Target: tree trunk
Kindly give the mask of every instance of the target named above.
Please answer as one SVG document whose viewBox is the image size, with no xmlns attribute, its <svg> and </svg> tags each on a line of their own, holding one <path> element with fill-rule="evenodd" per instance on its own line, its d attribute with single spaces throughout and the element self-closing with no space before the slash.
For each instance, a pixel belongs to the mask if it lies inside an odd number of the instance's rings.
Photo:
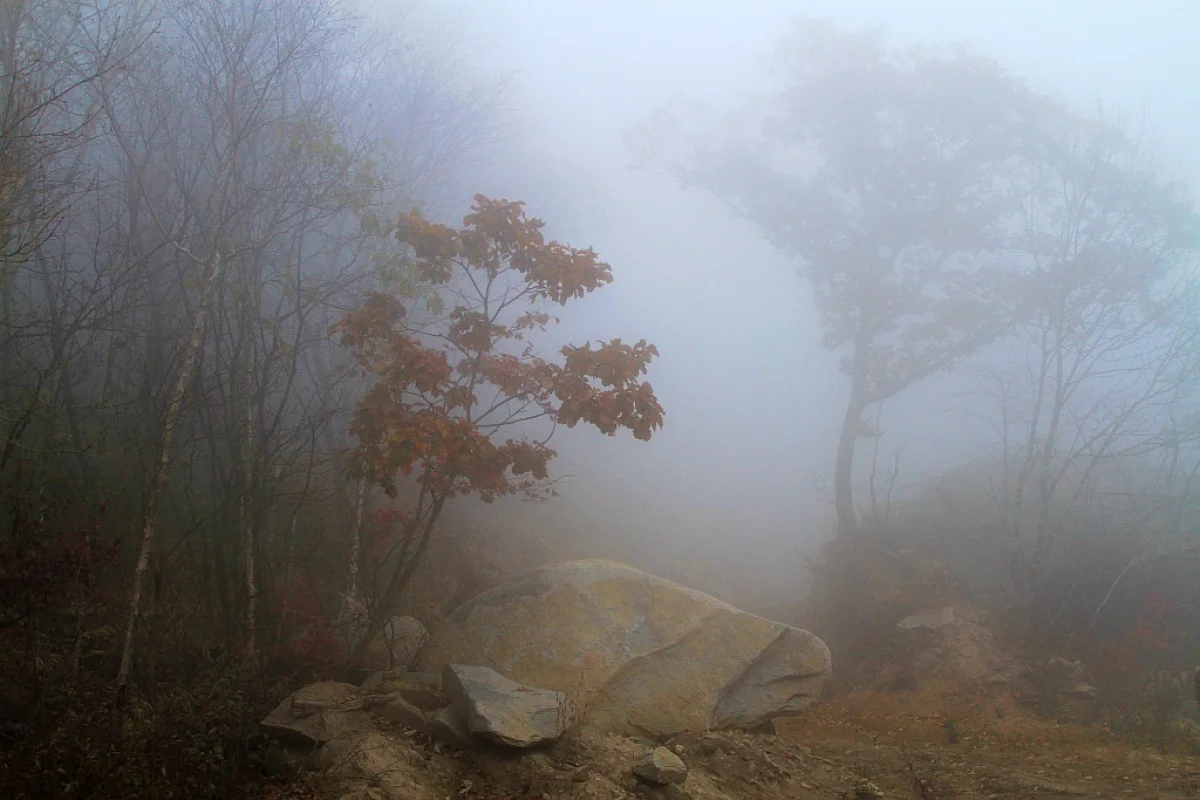
<svg viewBox="0 0 1200 800">
<path fill-rule="evenodd" d="M 244 387 L 246 403 L 242 422 L 242 445 L 244 449 L 241 466 L 243 479 L 241 505 L 244 592 L 246 596 L 243 630 L 243 664 L 249 670 L 257 664 L 257 593 L 255 569 L 256 538 L 255 534 L 256 510 L 254 503 L 256 456 L 254 444 L 253 411 L 253 378 L 256 352 L 252 340 L 249 345 L 250 354 L 246 359 Z"/>
<path fill-rule="evenodd" d="M 135 648 L 135 639 L 144 587 L 154 549 L 159 509 L 166 486 L 174 434 L 182 413 L 183 403 L 194 372 L 198 353 L 205 333 L 207 316 L 223 265 L 219 250 L 214 249 L 207 261 L 201 298 L 166 411 L 158 456 L 147 502 L 138 559 L 136 564 L 120 664 L 114 689 L 113 708 L 113 721 L 118 730 L 123 716 Z"/>
<path fill-rule="evenodd" d="M 366 631 L 357 644 L 350 657 L 349 668 L 353 669 L 360 666 L 368 648 L 384 630 L 397 603 L 399 595 L 411 580 L 427 549 L 434 529 L 444 506 L 446 497 L 443 495 L 434 501 L 428 516 L 420 527 L 419 533 L 412 531 L 420 537 L 411 557 L 405 558 L 406 553 L 402 551 L 393 570 L 392 576 L 385 590 L 381 593 L 378 605 L 378 613 L 371 619 Z"/>
<path fill-rule="evenodd" d="M 859 529 L 853 502 L 853 464 L 862 412 L 862 406 L 852 402 L 848 403 L 839 439 L 835 477 L 835 501 L 839 535 L 848 538 L 857 536 Z"/>
<path fill-rule="evenodd" d="M 845 539 L 856 538 L 860 530 L 854 506 L 853 487 L 853 469 L 856 446 L 860 433 L 862 417 L 867 405 L 868 355 L 868 345 L 860 340 L 855 346 L 851 378 L 851 389 L 839 438 L 835 476 L 835 501 L 839 536 Z"/>
<path fill-rule="evenodd" d="M 357 488 L 354 509 L 354 518 L 352 524 L 346 595 L 350 602 L 355 602 L 359 600 L 359 578 L 362 544 L 362 525 L 368 495 L 369 483 L 366 479 L 360 477 Z"/>
</svg>

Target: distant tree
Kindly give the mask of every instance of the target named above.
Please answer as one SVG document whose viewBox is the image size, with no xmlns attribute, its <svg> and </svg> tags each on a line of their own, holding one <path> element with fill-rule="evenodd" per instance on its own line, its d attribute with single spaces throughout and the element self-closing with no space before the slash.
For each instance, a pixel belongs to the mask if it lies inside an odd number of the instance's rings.
<svg viewBox="0 0 1200 800">
<path fill-rule="evenodd" d="M 378 637 L 425 553 L 447 500 L 472 493 L 487 502 L 513 494 L 537 499 L 554 493 L 547 466 L 556 453 L 546 445 L 556 426 L 587 422 L 609 436 L 624 428 L 643 441 L 661 427 L 664 413 L 649 383 L 641 379 L 658 350 L 643 340 L 631 345 L 619 340 L 561 348 L 562 364 L 541 358 L 528 338 L 557 321 L 544 307 L 582 297 L 612 281 L 611 268 L 594 253 L 544 239 L 542 220 L 527 217 L 521 203 L 478 197 L 461 230 L 428 221 L 416 212 L 399 216 L 393 233 L 412 250 L 411 268 L 419 281 L 437 288 L 417 309 L 401 295 L 375 292 L 357 309 L 345 315 L 336 329 L 361 368 L 377 380 L 358 405 L 350 427 L 357 440 L 352 468 L 394 498 L 403 495 L 404 503 L 392 516 L 396 534 L 377 562 L 372 618 L 352 660 L 360 662 L 367 647 Z M 534 436 L 538 420 L 549 424 L 549 431 L 539 439 Z"/>
<path fill-rule="evenodd" d="M 1006 331 L 1004 308 L 994 293 L 1009 223 L 1014 217 L 1011 173 L 1020 160 L 1026 122 L 1040 101 L 993 62 L 961 52 L 939 54 L 922 49 L 890 54 L 877 33 L 842 33 L 827 24 L 801 20 L 776 53 L 784 84 L 760 119 L 738 119 L 744 135 L 695 147 L 691 153 L 664 157 L 682 184 L 710 190 L 736 214 L 752 221 L 772 244 L 800 261 L 822 318 L 825 347 L 846 353 L 842 368 L 851 381 L 836 455 L 835 496 L 840 532 L 852 536 L 859 528 L 853 504 L 853 465 L 866 411 L 978 349 Z M 649 131 L 649 144 L 662 143 L 664 116 Z"/>
<path fill-rule="evenodd" d="M 1150 456 L 1163 466 L 1151 472 L 1159 486 L 1144 485 L 1137 493 L 1177 497 L 1188 459 L 1180 438 L 1188 438 L 1183 409 L 1194 395 L 1199 349 L 1194 317 L 1196 286 L 1187 271 L 1200 247 L 1200 220 L 1184 186 L 1165 181 L 1149 149 L 1111 118 L 1084 119 L 1061 108 L 1041 115 L 1026 169 L 1015 186 L 1023 213 L 1012 238 L 1013 271 L 1022 309 L 1011 346 L 985 369 L 998 413 L 993 414 L 1005 470 L 996 487 L 996 505 L 1012 543 L 1012 598 L 1023 603 L 1034 602 L 1061 529 L 1084 507 L 1094 507 L 1097 481 L 1121 464 L 1134 465 Z M 1164 519 L 1152 527 L 1178 530 L 1180 519 Z"/>
</svg>

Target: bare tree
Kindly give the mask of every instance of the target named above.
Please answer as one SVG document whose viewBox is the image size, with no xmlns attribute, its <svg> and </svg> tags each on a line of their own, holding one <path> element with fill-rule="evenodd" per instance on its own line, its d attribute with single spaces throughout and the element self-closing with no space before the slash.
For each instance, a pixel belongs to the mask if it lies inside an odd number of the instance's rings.
<svg viewBox="0 0 1200 800">
<path fill-rule="evenodd" d="M 282 229 L 303 222 L 317 203 L 293 203 L 277 194 L 296 186 L 279 175 L 286 166 L 277 150 L 268 162 L 265 149 L 282 140 L 287 148 L 289 128 L 306 122 L 290 100 L 297 83 L 311 72 L 317 60 L 331 53 L 332 41 L 346 32 L 346 22 L 334 5 L 315 2 L 303 5 L 269 0 L 215 4 L 168 3 L 159 41 L 154 45 L 162 96 L 107 93 L 110 126 L 133 172 L 137 191 L 147 199 L 144 206 L 162 240 L 190 267 L 198 286 L 190 327 L 163 410 L 148 494 L 116 689 L 116 709 L 121 709 L 130 675 L 144 587 L 154 551 L 159 514 L 179 433 L 184 422 L 184 402 L 194 381 L 208 330 L 208 317 L 222 297 L 218 292 L 228 270 L 259 267 Z M 239 456 L 244 606 L 244 652 L 248 662 L 254 659 L 256 602 L 254 485 L 262 473 L 254 452 L 255 345 L 247 335 L 260 317 L 260 282 L 246 282 L 242 273 L 233 285 L 243 293 L 240 304 L 241 364 L 229 364 L 230 390 L 244 396 L 231 431 L 235 457 Z M 195 114 L 180 114 L 179 125 L 167 126 L 161 123 L 164 99 L 176 108 L 196 108 Z M 170 159 L 142 159 L 165 145 Z"/>
<path fill-rule="evenodd" d="M 1195 332 L 1177 322 L 1189 296 L 1178 269 L 1195 252 L 1198 217 L 1178 189 L 1159 179 L 1146 149 L 1110 120 L 1077 120 L 1063 114 L 1044 121 L 1023 187 L 1023 218 L 1012 251 L 1016 303 L 1020 306 L 1015 340 L 1006 343 L 1000 365 L 982 368 L 998 414 L 994 425 L 1002 452 L 1003 476 L 997 481 L 996 506 L 1012 542 L 1011 588 L 1015 597 L 1031 603 L 1061 530 L 1081 503 L 1093 497 L 1099 481 L 1110 480 L 1118 464 L 1142 458 L 1160 448 L 1182 385 L 1194 378 Z"/>
<path fill-rule="evenodd" d="M 83 434 L 74 392 L 70 353 L 74 334 L 97 309 L 88 302 L 104 295 L 100 286 L 88 286 L 89 295 L 71 291 L 70 280 L 49 264 L 70 265 L 51 240 L 71 221 L 66 218 L 87 194 L 90 151 L 101 111 L 92 91 L 97 83 L 121 68 L 140 43 L 141 31 L 131 4 L 74 2 L 63 0 L 3 0 L 0 4 L 0 418 L 5 442 L 0 471 L 43 404 L 46 388 L 52 385 L 68 416 L 76 454 L 83 453 Z M 80 455 L 78 476 L 86 489 L 91 484 L 90 465 Z M 40 345 L 49 343 L 49 361 Z"/>
</svg>

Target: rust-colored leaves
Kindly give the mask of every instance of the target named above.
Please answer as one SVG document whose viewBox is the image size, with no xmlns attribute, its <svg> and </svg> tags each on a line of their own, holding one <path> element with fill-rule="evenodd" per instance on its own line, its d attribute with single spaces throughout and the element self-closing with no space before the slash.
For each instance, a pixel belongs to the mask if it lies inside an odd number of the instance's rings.
<svg viewBox="0 0 1200 800">
<path fill-rule="evenodd" d="M 664 413 L 645 375 L 658 351 L 644 340 L 631 345 L 620 340 L 562 348 L 563 363 L 553 363 L 536 355 L 531 345 L 517 344 L 559 320 L 540 308 L 545 301 L 563 305 L 612 281 L 611 269 L 590 249 L 580 250 L 543 238 L 543 221 L 526 217 L 522 204 L 478 196 L 461 230 L 431 222 L 414 212 L 400 216 L 394 228 L 397 239 L 411 250 L 413 277 L 456 301 L 433 321 L 419 324 L 400 298 L 376 292 L 341 320 L 336 330 L 361 367 L 378 379 L 357 406 L 350 428 L 357 441 L 355 466 L 394 495 L 398 476 L 409 476 L 435 495 L 475 494 L 487 501 L 506 495 L 543 496 L 549 489 L 548 462 L 556 455 L 530 427 L 540 420 L 572 426 L 585 421 L 609 436 L 624 428 L 643 441 L 662 426 Z"/>
</svg>

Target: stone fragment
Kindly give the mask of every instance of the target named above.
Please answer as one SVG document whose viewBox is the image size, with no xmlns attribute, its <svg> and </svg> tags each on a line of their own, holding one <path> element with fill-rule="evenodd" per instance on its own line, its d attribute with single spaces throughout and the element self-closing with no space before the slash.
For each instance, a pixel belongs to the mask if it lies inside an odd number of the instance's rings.
<svg viewBox="0 0 1200 800">
<path fill-rule="evenodd" d="M 568 698 L 560 692 L 536 688 L 517 683 L 487 667 L 449 663 L 444 669 L 442 679 L 445 695 L 471 734 L 486 740 L 514 747 L 524 748 L 555 741 L 565 732 L 568 720 Z"/>
<path fill-rule="evenodd" d="M 639 777 L 652 783 L 663 785 L 668 784 L 681 784 L 687 779 L 688 769 L 686 764 L 674 753 L 665 747 L 658 747 L 641 759 L 633 768 L 634 773 Z"/>
</svg>

